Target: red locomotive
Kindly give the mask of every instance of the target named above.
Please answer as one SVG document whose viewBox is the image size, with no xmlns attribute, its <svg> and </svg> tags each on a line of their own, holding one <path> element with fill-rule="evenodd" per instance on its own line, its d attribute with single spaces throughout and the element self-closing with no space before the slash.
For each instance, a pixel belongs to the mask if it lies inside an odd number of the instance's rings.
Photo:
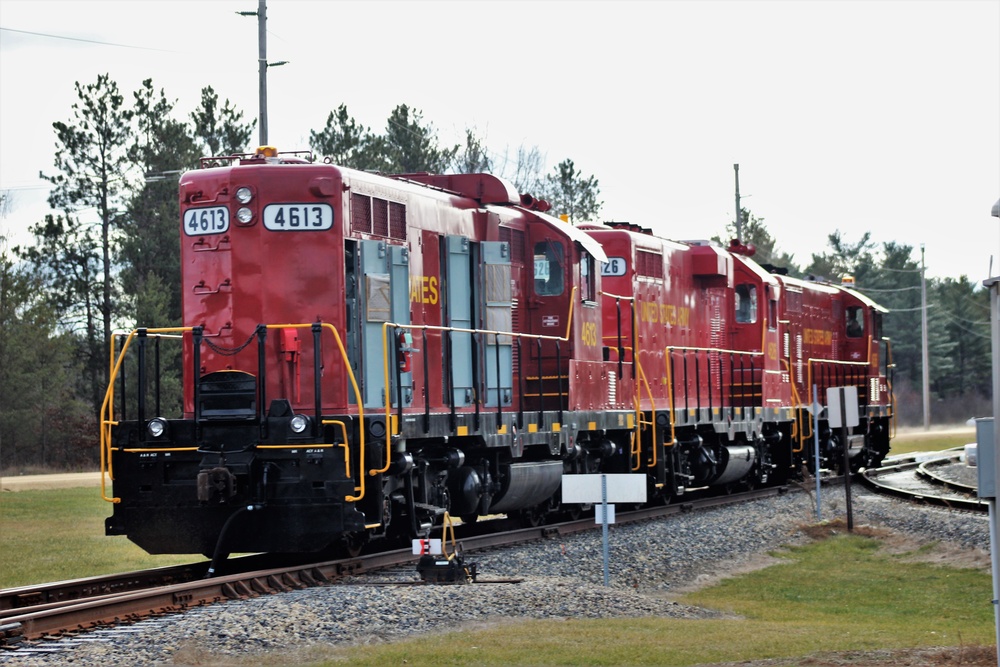
<svg viewBox="0 0 1000 667">
<path fill-rule="evenodd" d="M 845 463 L 821 414 L 822 466 L 876 466 L 889 449 L 890 391 L 880 364 L 880 308 L 852 290 L 771 275 L 745 256 L 706 244 L 670 242 L 622 225 L 576 228 L 546 214 L 547 204 L 519 194 L 504 180 L 486 174 L 381 176 L 314 162 L 266 147 L 251 155 L 214 158 L 181 177 L 183 328 L 136 329 L 113 355 L 113 377 L 134 352 L 137 372 L 129 392 L 114 378 L 102 416 L 102 463 L 114 486 L 107 534 L 123 534 L 150 553 L 303 552 L 343 545 L 354 551 L 372 539 L 423 536 L 448 512 L 469 521 L 486 514 L 517 515 L 532 525 L 565 510 L 557 501 L 562 474 L 608 471 L 644 474 L 651 496 L 666 500 L 696 488 L 783 482 L 811 460 L 811 386 L 856 385 L 862 400 L 862 424 L 851 433 L 852 458 Z M 159 404 L 157 371 L 148 369 L 150 341 L 177 336 L 183 340 L 183 414 L 173 419 L 150 413 Z M 848 315 L 858 318 L 862 331 L 847 330 Z"/>
</svg>

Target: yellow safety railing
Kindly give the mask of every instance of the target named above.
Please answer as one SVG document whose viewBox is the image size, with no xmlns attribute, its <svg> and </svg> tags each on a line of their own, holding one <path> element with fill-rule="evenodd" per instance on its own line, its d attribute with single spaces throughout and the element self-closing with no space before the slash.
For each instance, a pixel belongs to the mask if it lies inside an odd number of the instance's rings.
<svg viewBox="0 0 1000 667">
<path fill-rule="evenodd" d="M 573 286 L 571 293 L 566 333 L 563 337 L 480 329 L 473 329 L 421 324 L 417 325 L 386 322 L 382 324 L 383 364 L 383 378 L 387 399 L 385 403 L 385 421 L 386 425 L 385 448 L 385 461 L 382 468 L 369 470 L 369 474 L 373 476 L 387 471 L 391 463 L 391 438 L 393 434 L 392 422 L 392 402 L 390 397 L 390 381 L 389 366 L 390 348 L 388 340 L 388 329 L 391 327 L 395 329 L 461 333 L 493 335 L 532 340 L 562 342 L 567 342 L 572 332 L 571 327 L 577 286 Z M 498 403 L 499 401 L 499 377 L 498 380 Z M 427 354 L 425 349 L 422 353 Z"/>
<path fill-rule="evenodd" d="M 117 332 L 111 337 L 109 355 L 109 382 L 100 413 L 100 441 L 101 497 L 106 501 L 120 504 L 121 498 L 107 496 L 106 479 L 115 480 L 111 454 L 111 432 L 113 427 L 118 425 L 114 415 L 114 402 L 116 382 L 126 355 L 133 339 L 138 336 L 140 329 L 135 329 L 128 333 L 120 351 L 116 357 L 116 339 L 125 332 Z M 320 323 L 322 327 L 331 331 L 341 356 L 358 403 L 359 433 L 359 480 L 355 487 L 355 495 L 346 496 L 344 501 L 353 502 L 361 500 L 365 495 L 364 464 L 365 440 L 364 409 L 358 384 L 339 333 L 331 323 Z M 345 473 L 350 479 L 351 475 L 349 447 L 346 426 L 343 422 L 332 420 L 322 420 L 323 425 L 340 425 L 344 442 L 340 444 L 312 444 L 309 448 L 332 448 L 338 446 L 344 448 Z M 167 334 L 182 334 L 192 332 L 195 327 L 169 327 L 163 328 L 146 329 L 146 334 L 151 337 L 178 338 Z M 122 451 L 135 453 L 197 451 L 197 446 L 169 448 L 130 448 Z M 266 325 L 266 329 L 311 328 L 313 323 L 277 324 Z M 262 449 L 302 448 L 302 444 L 290 445 L 262 445 L 256 447 Z"/>
<path fill-rule="evenodd" d="M 644 372 L 641 362 L 641 351 L 639 344 L 638 327 L 639 300 L 635 298 L 635 305 L 633 309 L 633 357 L 639 382 L 635 383 L 634 405 L 636 416 L 635 430 L 633 434 L 634 452 L 637 461 L 631 470 L 636 471 L 641 467 L 641 433 L 643 425 L 652 425 L 652 462 L 646 467 L 655 467 L 658 460 L 658 448 L 656 426 L 656 412 L 655 401 Z M 647 422 L 643 418 L 643 412 L 641 405 L 642 387 L 645 387 L 650 402 L 652 419 Z"/>
<path fill-rule="evenodd" d="M 365 496 L 365 477 L 364 473 L 365 449 L 364 407 L 361 393 L 344 345 L 337 329 L 331 323 L 321 322 L 322 327 L 332 332 L 357 401 L 359 426 L 359 482 L 355 487 L 356 496 L 345 496 L 345 502 L 354 502 L 359 501 Z M 308 328 L 312 328 L 313 323 L 300 323 L 298 324 L 281 324 L 265 325 L 269 329 Z M 351 474 L 350 467 L 346 467 L 345 472 L 349 478 Z M 345 448 L 345 461 L 349 461 L 349 456 Z M 345 444 L 347 441 L 346 426 L 344 432 Z M 315 354 L 319 354 L 319 350 L 315 350 Z"/>
<path fill-rule="evenodd" d="M 122 346 L 121 352 L 116 357 L 115 353 L 116 345 L 116 338 L 125 332 L 116 332 L 110 337 L 109 360 L 109 382 L 101 408 L 100 416 L 99 446 L 100 450 L 101 496 L 104 501 L 115 503 L 120 503 L 121 499 L 117 497 L 108 497 L 106 490 L 106 479 L 114 480 L 114 473 L 111 461 L 111 429 L 118 424 L 114 417 L 114 398 L 116 381 L 128 349 L 132 341 L 139 333 L 139 329 L 135 329 L 128 334 Z M 152 334 L 154 338 L 164 334 L 174 334 L 192 331 L 192 327 L 168 327 L 162 328 L 147 329 L 146 334 Z M 170 451 L 189 451 L 197 448 L 175 448 Z"/>
<path fill-rule="evenodd" d="M 886 344 L 886 351 L 887 355 L 886 362 L 886 371 L 887 390 L 889 394 L 889 403 L 891 415 L 891 421 L 892 429 L 890 437 L 896 437 L 896 433 L 897 425 L 896 421 L 895 398 L 890 375 L 887 371 L 891 368 L 895 368 L 895 364 L 892 360 L 891 338 L 885 337 L 881 338 Z"/>
</svg>

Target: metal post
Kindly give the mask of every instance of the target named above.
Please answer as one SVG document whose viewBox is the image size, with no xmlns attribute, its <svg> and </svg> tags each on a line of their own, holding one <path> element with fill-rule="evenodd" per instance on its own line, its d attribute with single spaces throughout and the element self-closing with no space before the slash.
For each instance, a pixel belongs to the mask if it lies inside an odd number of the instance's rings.
<svg viewBox="0 0 1000 667">
<path fill-rule="evenodd" d="M 1000 277 L 992 277 L 984 283 L 990 289 L 991 299 L 992 366 L 993 379 L 994 451 L 994 480 L 1000 480 L 1000 428 L 1000 368 Z M 1000 545 L 997 540 L 997 520 L 995 498 L 990 498 L 989 503 L 990 545 L 993 586 L 993 602 L 996 631 L 998 667 L 1000 667 L 1000 560 Z"/>
<path fill-rule="evenodd" d="M 602 504 L 603 517 L 602 526 L 603 550 L 603 570 L 604 586 L 609 586 L 609 541 L 608 518 L 607 485 L 607 478 L 606 474 L 601 474 Z"/>
<path fill-rule="evenodd" d="M 990 300 L 993 395 L 993 474 L 994 486 L 1000 478 L 1000 426 L 1000 276 L 991 276 L 982 284 L 990 290 Z M 998 546 L 996 502 L 995 497 L 988 497 L 992 585 L 992 603 L 994 611 L 996 645 L 997 649 L 997 663 L 1000 667 L 1000 552 L 1000 546 Z M 1000 198 L 992 207 L 992 216 L 1000 219 Z M 983 481 L 983 470 L 979 470 L 979 480 Z M 991 257 L 990 271 L 992 275 L 993 262 Z M 977 425 L 977 443 L 979 430 Z"/>
<path fill-rule="evenodd" d="M 928 335 L 927 304 L 924 253 L 924 244 L 921 244 L 921 302 L 922 324 L 922 386 L 924 431 L 930 430 L 930 425 L 929 362 Z"/>
<path fill-rule="evenodd" d="M 992 603 L 994 612 L 996 645 L 998 649 L 998 666 L 1000 666 L 1000 563 L 998 563 L 997 545 L 996 498 L 988 498 L 988 502 L 990 539 L 992 586 Z M 995 434 L 1000 431 L 1000 429 L 995 429 Z"/>
<path fill-rule="evenodd" d="M 817 522 L 822 522 L 821 511 L 821 484 L 819 467 L 820 463 L 819 430 L 819 419 L 820 405 L 818 399 L 818 392 L 817 385 L 813 383 L 813 419 L 814 441 L 814 472 L 816 488 L 816 502 Z"/>
<path fill-rule="evenodd" d="M 851 493 L 851 476 L 849 452 L 846 400 L 845 392 L 842 386 L 839 391 L 840 395 L 841 426 L 840 431 L 842 441 L 843 459 L 843 468 L 847 517 L 847 527 L 849 532 L 853 532 L 853 513 Z"/>
<path fill-rule="evenodd" d="M 739 165 L 734 163 L 735 181 L 735 194 L 736 216 L 735 218 L 736 234 L 737 239 L 742 242 L 741 199 L 739 189 Z"/>
</svg>

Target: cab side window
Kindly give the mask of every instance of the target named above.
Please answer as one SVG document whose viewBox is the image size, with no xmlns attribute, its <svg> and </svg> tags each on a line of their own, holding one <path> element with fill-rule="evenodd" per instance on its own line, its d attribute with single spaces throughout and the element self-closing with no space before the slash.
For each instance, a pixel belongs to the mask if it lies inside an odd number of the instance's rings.
<svg viewBox="0 0 1000 667">
<path fill-rule="evenodd" d="M 736 286 L 735 295 L 735 309 L 736 321 L 739 323 L 755 323 L 757 320 L 757 293 L 756 286 L 752 284 L 740 284 Z"/>
<path fill-rule="evenodd" d="M 564 290 L 564 276 L 563 265 L 564 253 L 561 245 L 550 241 L 536 243 L 534 250 L 534 285 L 535 293 L 540 296 L 557 296 L 562 294 Z"/>
<path fill-rule="evenodd" d="M 587 253 L 583 253 L 580 259 L 580 286 L 581 300 L 584 302 L 596 302 L 596 283 L 594 265 L 594 258 Z"/>
<path fill-rule="evenodd" d="M 863 315 L 862 308 L 857 306 L 851 306 L 846 308 L 845 313 L 845 320 L 846 334 L 848 338 L 861 338 L 864 334 Z"/>
</svg>

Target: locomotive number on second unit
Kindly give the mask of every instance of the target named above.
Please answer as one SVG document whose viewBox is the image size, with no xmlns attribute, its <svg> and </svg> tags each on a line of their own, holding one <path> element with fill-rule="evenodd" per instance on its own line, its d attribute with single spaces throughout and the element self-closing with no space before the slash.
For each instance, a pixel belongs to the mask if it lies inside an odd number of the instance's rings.
<svg viewBox="0 0 1000 667">
<path fill-rule="evenodd" d="M 333 228 L 333 210 L 330 205 L 323 203 L 312 203 L 308 204 L 272 204 L 265 207 L 263 213 L 264 228 L 273 231 L 314 231 L 327 230 Z"/>
</svg>

